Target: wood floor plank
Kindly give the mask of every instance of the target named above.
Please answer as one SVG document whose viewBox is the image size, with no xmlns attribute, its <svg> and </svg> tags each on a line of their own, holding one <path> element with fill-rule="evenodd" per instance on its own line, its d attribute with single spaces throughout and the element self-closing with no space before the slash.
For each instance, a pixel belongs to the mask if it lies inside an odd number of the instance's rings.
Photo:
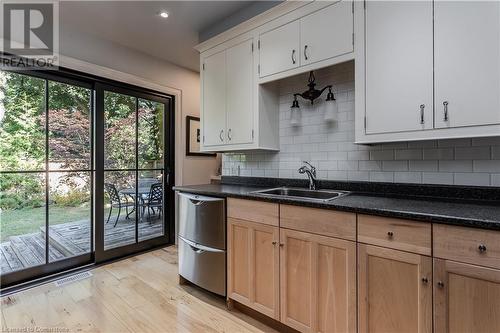
<svg viewBox="0 0 500 333">
<path fill-rule="evenodd" d="M 71 332 L 128 332 L 205 333 L 226 332 L 249 333 L 276 332 L 270 328 L 241 313 L 234 311 L 229 312 L 225 307 L 224 299 L 202 291 L 198 288 L 187 285 L 179 286 L 178 281 L 177 252 L 175 247 L 169 247 L 111 263 L 92 270 L 92 277 L 58 287 L 52 282 L 8 296 L 1 297 L 2 328 L 6 331 L 26 327 L 34 327 L 67 329 Z"/>
</svg>

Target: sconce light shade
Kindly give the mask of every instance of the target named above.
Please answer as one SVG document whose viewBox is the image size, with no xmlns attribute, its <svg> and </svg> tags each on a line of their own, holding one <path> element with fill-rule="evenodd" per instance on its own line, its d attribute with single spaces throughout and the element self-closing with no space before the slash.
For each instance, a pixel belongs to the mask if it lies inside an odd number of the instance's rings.
<svg viewBox="0 0 500 333">
<path fill-rule="evenodd" d="M 290 123 L 291 125 L 296 126 L 300 124 L 301 120 L 301 114 L 299 105 L 297 99 L 295 98 L 290 109 L 291 118 Z"/>
<path fill-rule="evenodd" d="M 323 104 L 324 104 L 323 109 L 324 107 L 324 120 L 327 121 L 332 122 L 337 120 L 338 109 L 338 105 L 336 99 L 335 99 L 332 91 L 330 87 L 328 93 L 327 98 Z"/>
</svg>

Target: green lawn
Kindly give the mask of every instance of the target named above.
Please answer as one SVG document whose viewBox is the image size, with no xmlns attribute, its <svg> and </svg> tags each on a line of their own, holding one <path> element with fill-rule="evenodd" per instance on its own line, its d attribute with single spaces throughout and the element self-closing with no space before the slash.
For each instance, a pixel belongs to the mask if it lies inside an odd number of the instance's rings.
<svg viewBox="0 0 500 333">
<path fill-rule="evenodd" d="M 0 242 L 7 240 L 9 236 L 26 234 L 38 232 L 41 226 L 45 226 L 45 207 L 41 207 L 39 208 L 20 209 L 10 210 L 4 210 L 0 212 Z M 49 221 L 50 225 L 54 225 L 69 222 L 90 219 L 90 207 L 62 207 L 50 206 Z"/>
</svg>

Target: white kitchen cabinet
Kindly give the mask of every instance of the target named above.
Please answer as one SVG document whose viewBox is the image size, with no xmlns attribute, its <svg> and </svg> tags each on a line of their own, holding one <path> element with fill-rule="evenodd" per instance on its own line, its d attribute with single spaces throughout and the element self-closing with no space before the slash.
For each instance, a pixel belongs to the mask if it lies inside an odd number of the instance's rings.
<svg viewBox="0 0 500 333">
<path fill-rule="evenodd" d="M 300 21 L 300 49 L 301 65 L 306 65 L 351 52 L 353 52 L 353 2 L 344 0 L 335 3 L 318 11 L 303 17 Z"/>
<path fill-rule="evenodd" d="M 253 40 L 249 39 L 226 50 L 226 114 L 227 120 L 226 139 L 228 144 L 242 144 L 253 142 L 254 121 L 254 97 L 253 92 L 254 88 L 253 57 Z"/>
<path fill-rule="evenodd" d="M 204 58 L 202 66 L 203 77 L 202 84 L 202 95 L 203 113 L 202 128 L 203 144 L 206 146 L 211 146 L 224 144 L 225 140 L 226 122 L 226 52 L 222 51 Z"/>
<path fill-rule="evenodd" d="M 363 144 L 389 142 L 496 136 L 500 136 L 500 3 L 493 1 L 410 1 L 399 2 L 367 1 L 354 4 L 355 40 L 355 142 Z"/>
<path fill-rule="evenodd" d="M 434 52 L 435 62 L 435 125 L 439 128 L 496 124 L 500 124 L 500 3 L 496 1 L 435 1 L 434 6 L 435 22 L 434 26 L 435 46 Z"/>
<path fill-rule="evenodd" d="M 299 67 L 300 58 L 299 53 L 300 41 L 299 43 L 300 22 L 297 20 L 263 33 L 260 36 L 259 48 L 260 50 L 260 75 L 261 77 L 277 73 Z"/>
<path fill-rule="evenodd" d="M 432 56 L 433 44 L 432 30 L 433 26 L 433 15 L 432 2 L 428 1 L 402 2 L 387 2 L 371 1 L 366 3 L 365 15 L 366 33 L 366 120 L 366 133 L 383 133 L 429 129 L 433 127 L 433 60 Z"/>
<path fill-rule="evenodd" d="M 202 95 L 201 112 L 202 134 L 201 151 L 208 152 L 219 152 L 258 149 L 263 150 L 279 150 L 278 96 L 279 96 L 276 84 L 258 85 L 255 82 L 257 78 L 255 37 L 249 33 L 221 44 L 201 55 L 202 68 L 201 77 Z"/>
</svg>

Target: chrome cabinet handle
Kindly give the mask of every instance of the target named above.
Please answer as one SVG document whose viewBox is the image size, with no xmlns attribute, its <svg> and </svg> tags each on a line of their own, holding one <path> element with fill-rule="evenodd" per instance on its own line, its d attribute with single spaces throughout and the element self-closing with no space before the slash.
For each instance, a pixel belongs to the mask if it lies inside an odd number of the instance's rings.
<svg viewBox="0 0 500 333">
<path fill-rule="evenodd" d="M 219 136 L 219 137 L 222 143 L 224 141 L 223 138 L 223 134 L 224 130 L 221 130 Z"/>
<path fill-rule="evenodd" d="M 485 253 L 487 251 L 487 247 L 483 244 L 479 244 L 478 249 L 479 252 L 481 253 Z"/>
<path fill-rule="evenodd" d="M 227 135 L 230 142 L 232 140 L 231 133 L 231 129 L 229 129 Z"/>
<path fill-rule="evenodd" d="M 424 116 L 424 112 L 425 104 L 421 104 L 420 107 L 420 124 L 424 124 L 425 122 Z"/>
<path fill-rule="evenodd" d="M 295 54 L 296 50 L 294 48 L 292 51 L 291 60 L 292 58 L 292 63 L 294 64 L 296 63 Z"/>
<path fill-rule="evenodd" d="M 305 45 L 304 48 L 304 56 L 305 60 L 308 60 L 307 51 L 308 45 Z"/>
<path fill-rule="evenodd" d="M 443 104 L 444 111 L 444 115 L 443 119 L 446 123 L 449 119 L 448 112 L 448 103 L 449 105 L 448 101 L 444 101 Z"/>
</svg>

